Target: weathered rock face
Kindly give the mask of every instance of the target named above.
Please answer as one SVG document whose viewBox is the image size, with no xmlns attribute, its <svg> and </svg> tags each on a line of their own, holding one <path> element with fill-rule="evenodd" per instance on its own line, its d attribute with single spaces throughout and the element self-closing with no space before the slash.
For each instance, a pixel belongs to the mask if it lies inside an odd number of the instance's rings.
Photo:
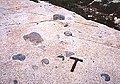
<svg viewBox="0 0 120 84">
<path fill-rule="evenodd" d="M 27 0 L 1 0 L 0 3 L 0 47 L 1 45 L 0 52 L 0 84 L 58 84 L 71 84 L 75 83 L 86 84 L 107 84 L 105 83 L 114 84 L 120 84 L 120 32 L 109 28 L 107 26 L 88 20 L 87 20 L 73 12 L 67 10 L 63 8 L 46 3 L 42 1 L 39 3 L 35 3 L 31 1 Z"/>
</svg>

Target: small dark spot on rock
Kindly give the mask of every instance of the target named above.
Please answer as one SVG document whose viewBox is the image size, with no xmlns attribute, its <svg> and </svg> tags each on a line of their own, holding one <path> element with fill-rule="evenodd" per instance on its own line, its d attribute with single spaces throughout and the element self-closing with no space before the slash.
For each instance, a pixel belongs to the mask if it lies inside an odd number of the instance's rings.
<svg viewBox="0 0 120 84">
<path fill-rule="evenodd" d="M 54 14 L 53 16 L 53 20 L 65 20 L 65 16 L 64 16 L 60 14 Z"/>
<path fill-rule="evenodd" d="M 97 36 L 100 38 L 102 38 L 102 36 Z"/>
<path fill-rule="evenodd" d="M 58 68 L 56 65 L 55 68 Z"/>
<path fill-rule="evenodd" d="M 65 58 L 64 57 L 64 56 L 60 55 L 56 57 L 63 59 L 62 60 L 63 62 Z"/>
<path fill-rule="evenodd" d="M 68 25 L 69 24 L 65 24 L 64 27 L 67 27 Z"/>
<path fill-rule="evenodd" d="M 78 31 L 78 33 L 83 33 L 80 31 Z"/>
<path fill-rule="evenodd" d="M 65 36 L 72 36 L 72 33 L 70 31 L 66 31 L 64 32 Z"/>
<path fill-rule="evenodd" d="M 14 84 L 18 84 L 18 81 L 16 80 L 14 80 Z"/>
<path fill-rule="evenodd" d="M 66 42 L 62 41 L 58 42 L 63 45 L 69 44 Z"/>
<path fill-rule="evenodd" d="M 66 57 L 69 57 L 75 54 L 76 53 L 74 53 L 70 51 L 65 51 Z"/>
<path fill-rule="evenodd" d="M 49 60 L 45 58 L 46 59 L 42 59 L 42 62 L 41 60 L 42 64 L 49 64 Z"/>
<path fill-rule="evenodd" d="M 37 46 L 44 51 L 46 51 L 46 46 L 42 45 L 41 46 Z"/>
<path fill-rule="evenodd" d="M 61 35 L 56 34 L 58 35 L 56 35 L 59 40 L 60 36 Z"/>
<path fill-rule="evenodd" d="M 38 66 L 34 65 L 32 65 L 32 69 L 34 70 L 38 70 Z"/>
<path fill-rule="evenodd" d="M 35 32 L 31 32 L 31 33 L 23 36 L 24 40 L 28 40 L 33 43 L 36 44 L 40 43 L 44 40 L 43 39 L 39 33 Z"/>
<path fill-rule="evenodd" d="M 48 6 L 53 6 L 51 4 Z"/>
<path fill-rule="evenodd" d="M 104 77 L 105 81 L 110 81 L 110 76 L 107 74 L 101 74 L 101 77 Z"/>
<path fill-rule="evenodd" d="M 6 75 L 6 73 L 2 74 L 5 75 Z"/>
<path fill-rule="evenodd" d="M 12 59 L 14 60 L 18 60 L 23 61 L 25 60 L 26 56 L 21 54 L 16 54 L 18 55 L 13 55 Z"/>
</svg>

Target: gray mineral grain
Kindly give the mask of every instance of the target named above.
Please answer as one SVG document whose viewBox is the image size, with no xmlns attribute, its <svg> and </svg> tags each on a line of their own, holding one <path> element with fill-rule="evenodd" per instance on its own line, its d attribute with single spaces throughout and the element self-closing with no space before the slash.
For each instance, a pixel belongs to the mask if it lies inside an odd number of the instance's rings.
<svg viewBox="0 0 120 84">
<path fill-rule="evenodd" d="M 12 58 L 14 60 L 24 61 L 26 57 L 25 55 L 21 54 L 16 54 L 18 55 L 13 55 Z"/>
<path fill-rule="evenodd" d="M 54 14 L 53 16 L 53 20 L 65 20 L 65 16 L 60 14 Z"/>
<path fill-rule="evenodd" d="M 44 59 L 43 58 L 41 62 L 43 63 L 41 64 L 49 64 L 49 60 L 45 58 Z"/>
</svg>

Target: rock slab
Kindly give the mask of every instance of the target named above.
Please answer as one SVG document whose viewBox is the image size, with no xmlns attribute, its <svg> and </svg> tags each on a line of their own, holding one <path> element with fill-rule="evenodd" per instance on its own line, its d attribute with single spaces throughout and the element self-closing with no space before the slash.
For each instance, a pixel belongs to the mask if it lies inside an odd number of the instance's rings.
<svg viewBox="0 0 120 84">
<path fill-rule="evenodd" d="M 46 2 L 40 1 L 40 3 L 36 3 L 32 1 L 26 0 L 0 0 L 0 37 L 1 35 L 0 42 L 0 84 L 120 84 L 120 32 L 116 30 L 110 28 L 104 25 L 88 20 L 87 20 L 73 12 L 67 10 L 63 8 L 50 4 Z M 59 14 L 62 19 L 61 20 L 58 16 L 56 20 L 52 17 Z M 71 72 L 72 66 L 74 67 L 74 71 Z M 81 63 L 78 59 L 84 60 Z M 16 57 L 13 56 L 18 56 Z"/>
</svg>

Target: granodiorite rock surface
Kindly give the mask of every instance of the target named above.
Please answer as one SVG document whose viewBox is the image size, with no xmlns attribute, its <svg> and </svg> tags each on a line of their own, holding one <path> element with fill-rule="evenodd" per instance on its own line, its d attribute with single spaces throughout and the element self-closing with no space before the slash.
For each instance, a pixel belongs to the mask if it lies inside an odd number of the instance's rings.
<svg viewBox="0 0 120 84">
<path fill-rule="evenodd" d="M 120 32 L 109 28 L 107 26 L 91 21 L 87 20 L 73 12 L 67 10 L 63 8 L 52 5 L 42 1 L 40 3 L 36 3 L 28 0 L 0 0 L 0 57 L 0 84 L 120 84 Z M 84 61 L 78 61 L 73 72 L 70 72 L 75 60 L 69 58 L 75 57 Z M 53 20 L 53 17 L 55 14 L 59 15 L 60 13 L 60 18 L 64 17 L 66 18 L 60 20 L 58 15 L 57 20 Z"/>
</svg>

